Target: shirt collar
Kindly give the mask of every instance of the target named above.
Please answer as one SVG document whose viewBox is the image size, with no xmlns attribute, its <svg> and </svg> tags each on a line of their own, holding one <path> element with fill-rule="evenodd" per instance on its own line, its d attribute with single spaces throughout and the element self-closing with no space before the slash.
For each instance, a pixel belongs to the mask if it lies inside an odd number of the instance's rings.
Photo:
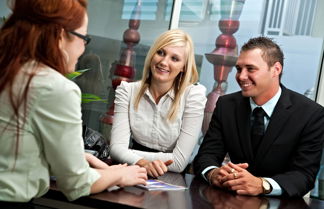
<svg viewBox="0 0 324 209">
<path fill-rule="evenodd" d="M 169 96 L 173 101 L 175 97 L 175 93 L 174 88 L 172 88 L 162 97 Z M 153 99 L 153 97 L 149 90 L 149 88 L 146 89 L 144 94 L 148 96 L 148 97 Z"/>
<path fill-rule="evenodd" d="M 279 87 L 279 89 L 275 95 L 267 102 L 261 106 L 259 106 L 256 104 L 250 96 L 250 100 L 249 98 L 251 109 L 251 113 L 257 107 L 262 107 L 263 109 L 266 113 L 268 117 L 272 117 L 271 116 L 278 101 L 281 95 L 282 91 L 281 87 Z"/>
</svg>

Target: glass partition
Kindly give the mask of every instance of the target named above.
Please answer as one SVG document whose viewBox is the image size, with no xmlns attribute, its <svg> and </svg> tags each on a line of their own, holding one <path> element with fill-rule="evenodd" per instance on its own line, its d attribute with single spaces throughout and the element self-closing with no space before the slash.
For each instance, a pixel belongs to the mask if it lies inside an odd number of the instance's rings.
<svg viewBox="0 0 324 209">
<path fill-rule="evenodd" d="M 109 140 L 110 136 L 110 130 L 113 119 L 114 88 L 123 80 L 131 81 L 140 79 L 144 61 L 147 52 L 150 46 L 157 36 L 169 28 L 172 9 L 166 14 L 167 1 L 149 0 L 121 0 L 117 1 L 113 0 L 91 0 L 88 5 L 89 25 L 88 32 L 92 37 L 93 41 L 88 45 L 86 51 L 80 59 L 76 69 L 90 69 L 75 79 L 76 83 L 81 87 L 85 99 L 82 105 L 83 120 L 89 127 L 101 131 Z"/>
<path fill-rule="evenodd" d="M 216 0 L 208 1 L 182 0 L 182 4 L 180 12 L 180 20 L 178 26 L 189 33 L 193 37 L 196 53 L 203 56 L 200 77 L 200 82 L 207 87 L 208 99 L 205 111 L 205 118 L 203 128 L 206 130 L 217 99 L 221 95 L 241 90 L 236 82 L 235 77 L 236 70 L 234 66 L 241 46 L 252 37 L 260 36 L 260 35 L 269 37 L 275 40 L 281 47 L 285 56 L 283 73 L 281 81 L 283 85 L 308 97 L 314 101 L 318 96 L 324 101 L 324 96 L 317 93 L 319 82 L 321 68 L 323 60 L 323 42 L 324 28 L 322 23 L 323 19 L 323 12 L 324 5 L 323 1 L 311 0 L 307 1 L 299 0 Z M 321 186 L 317 183 L 315 188 L 312 193 L 312 196 L 318 196 L 318 187 L 324 191 L 324 180 Z M 323 83 L 320 88 L 323 94 Z"/>
</svg>

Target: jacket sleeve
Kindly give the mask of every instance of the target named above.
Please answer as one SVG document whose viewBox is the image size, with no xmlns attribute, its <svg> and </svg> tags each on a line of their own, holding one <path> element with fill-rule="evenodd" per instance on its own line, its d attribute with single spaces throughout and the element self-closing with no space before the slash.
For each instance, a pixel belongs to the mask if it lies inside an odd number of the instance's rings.
<svg viewBox="0 0 324 209">
<path fill-rule="evenodd" d="M 296 196 L 300 197 L 304 195 L 314 187 L 314 184 L 318 170 L 319 170 L 321 157 L 323 148 L 324 132 L 324 109 L 318 106 L 318 108 L 312 114 L 309 121 L 307 121 L 306 125 L 302 131 L 299 138 L 299 142 L 296 148 L 295 153 L 289 163 L 286 172 L 275 175 L 271 177 L 283 188 L 284 192 L 283 194 L 289 196 Z"/>
<path fill-rule="evenodd" d="M 219 97 L 209 125 L 209 128 L 205 136 L 193 163 L 194 171 L 197 176 L 201 176 L 203 170 L 210 166 L 215 166 L 219 167 L 221 164 L 226 154 L 225 145 L 223 141 L 222 126 L 222 117 L 221 113 L 222 109 L 222 97 Z"/>
</svg>

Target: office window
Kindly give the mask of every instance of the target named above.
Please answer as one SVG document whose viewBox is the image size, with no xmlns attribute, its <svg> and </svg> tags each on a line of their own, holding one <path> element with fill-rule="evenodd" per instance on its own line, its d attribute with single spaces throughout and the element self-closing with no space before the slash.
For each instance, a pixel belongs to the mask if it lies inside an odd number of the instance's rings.
<svg viewBox="0 0 324 209">
<path fill-rule="evenodd" d="M 210 53 L 216 48 L 215 44 L 216 40 L 222 33 L 219 27 L 219 20 L 231 19 L 240 21 L 238 29 L 233 35 L 236 41 L 238 52 L 240 48 L 249 38 L 264 35 L 274 39 L 283 49 L 285 56 L 285 62 L 282 79 L 282 83 L 288 87 L 300 93 L 308 96 L 314 100 L 316 96 L 316 91 L 318 83 L 321 61 L 322 57 L 323 35 L 313 35 L 312 32 L 318 26 L 314 25 L 314 19 L 318 14 L 316 8 L 319 1 L 307 1 L 307 7 L 304 1 L 292 0 L 288 1 L 274 0 L 231 0 L 227 1 L 223 0 L 205 1 L 209 2 L 206 15 L 205 20 L 195 24 L 189 25 L 186 21 L 180 18 L 179 27 L 184 30 L 190 33 L 194 40 L 195 44 L 196 53 L 204 56 L 201 72 L 200 82 L 206 86 L 209 93 L 213 90 L 217 84 L 214 78 L 214 65 L 208 61 L 206 54 Z M 226 79 L 225 93 L 230 93 L 240 90 L 235 80 L 235 69 L 230 70 Z M 267 27 L 270 23 L 280 29 L 280 32 L 276 33 L 271 32 Z M 188 14 L 190 9 L 183 3 L 180 14 L 182 14 L 184 9 Z M 270 7 L 274 3 L 275 11 Z M 294 15 L 290 14 L 294 10 Z M 283 21 L 278 21 L 282 17 Z M 196 12 L 193 8 L 192 13 Z M 290 24 L 293 22 L 297 24 Z"/>
<path fill-rule="evenodd" d="M 141 20 L 155 20 L 157 16 L 156 13 L 157 13 L 158 5 L 158 0 L 140 0 L 142 1 L 134 0 L 124 0 L 122 15 L 121 19 L 126 20 L 130 19 L 134 8 L 137 4 L 140 4 L 141 6 Z"/>
<path fill-rule="evenodd" d="M 302 0 L 270 0 L 266 2 L 265 14 L 266 12 L 265 21 L 264 34 L 269 35 L 301 35 L 310 36 L 312 31 L 313 23 L 314 19 L 317 0 L 310 0 L 306 1 Z"/>
<path fill-rule="evenodd" d="M 202 21 L 205 17 L 206 12 L 209 12 L 207 11 L 208 5 L 208 1 L 200 0 L 183 0 L 182 2 L 182 6 L 180 14 L 180 21 L 187 22 L 198 22 Z M 172 0 L 168 0 L 166 4 L 166 13 L 165 18 L 168 19 L 170 18 L 170 12 L 172 8 L 173 4 L 173 2 Z"/>
</svg>

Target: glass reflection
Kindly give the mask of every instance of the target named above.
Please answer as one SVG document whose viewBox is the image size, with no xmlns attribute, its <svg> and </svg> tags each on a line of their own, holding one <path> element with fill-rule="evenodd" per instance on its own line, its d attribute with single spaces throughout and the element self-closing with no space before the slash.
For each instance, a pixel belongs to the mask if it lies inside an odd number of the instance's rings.
<svg viewBox="0 0 324 209">
<path fill-rule="evenodd" d="M 191 182 L 190 191 L 192 200 L 193 208 L 205 208 L 222 209 L 226 208 L 237 209 L 265 209 L 269 208 L 274 209 L 287 209 L 291 208 L 298 209 L 303 209 L 310 208 L 306 203 L 303 198 L 296 198 L 298 199 L 279 197 L 273 197 L 259 196 L 255 197 L 251 196 L 237 195 L 235 193 L 219 189 L 212 186 L 208 185 L 200 179 L 196 178 Z"/>
</svg>

